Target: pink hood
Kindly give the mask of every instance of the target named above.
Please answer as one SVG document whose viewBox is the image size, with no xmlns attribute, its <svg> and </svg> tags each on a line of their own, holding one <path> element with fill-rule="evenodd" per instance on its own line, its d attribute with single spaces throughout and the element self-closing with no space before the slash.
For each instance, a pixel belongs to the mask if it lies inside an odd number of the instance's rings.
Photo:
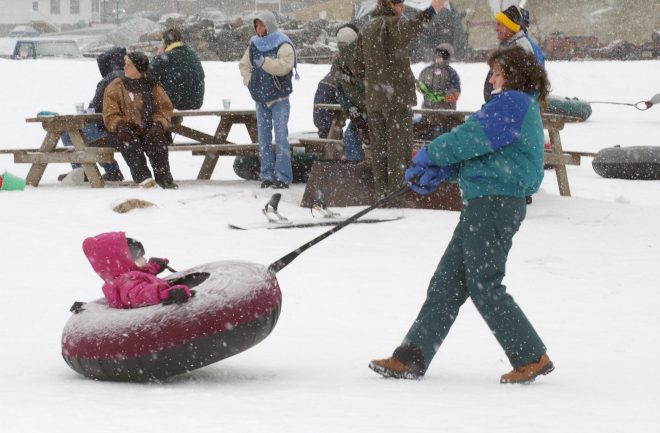
<svg viewBox="0 0 660 433">
<path fill-rule="evenodd" d="M 106 283 L 110 282 L 120 275 L 132 271 L 147 271 L 137 266 L 133 260 L 126 239 L 125 232 L 109 232 L 85 239 L 83 242 L 83 250 L 94 270 Z"/>
</svg>

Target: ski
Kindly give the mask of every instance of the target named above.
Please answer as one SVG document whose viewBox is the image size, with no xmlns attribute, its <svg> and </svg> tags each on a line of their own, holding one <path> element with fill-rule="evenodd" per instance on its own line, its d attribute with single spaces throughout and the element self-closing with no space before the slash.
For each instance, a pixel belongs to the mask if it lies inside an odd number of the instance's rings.
<svg viewBox="0 0 660 433">
<path fill-rule="evenodd" d="M 261 211 L 268 221 L 242 224 L 228 223 L 229 228 L 237 230 L 271 229 L 304 228 L 336 225 L 350 218 L 342 216 L 338 213 L 329 209 L 322 205 L 314 205 L 311 210 L 313 217 L 304 219 L 296 219 L 292 220 L 280 214 L 278 210 L 278 205 L 282 195 L 276 192 Z M 400 211 L 382 210 L 380 214 L 356 220 L 355 223 L 376 223 L 390 221 L 394 221 L 403 218 L 403 213 Z"/>
<path fill-rule="evenodd" d="M 314 218 L 295 220 L 289 220 L 286 222 L 267 222 L 247 224 L 240 224 L 228 223 L 229 228 L 237 230 L 244 230 L 265 229 L 269 230 L 278 229 L 299 228 L 303 228 L 338 225 L 349 217 L 340 217 L 338 218 Z M 369 217 L 355 221 L 355 224 L 363 223 L 367 224 L 372 223 L 376 223 L 399 220 L 403 218 L 403 213 L 395 215 Z"/>
</svg>

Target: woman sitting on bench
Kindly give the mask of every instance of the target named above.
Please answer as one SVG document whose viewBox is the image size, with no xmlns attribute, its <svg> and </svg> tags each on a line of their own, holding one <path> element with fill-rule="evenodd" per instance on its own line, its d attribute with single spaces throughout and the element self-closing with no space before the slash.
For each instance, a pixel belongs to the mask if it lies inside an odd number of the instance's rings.
<svg viewBox="0 0 660 433">
<path fill-rule="evenodd" d="M 174 182 L 170 171 L 166 133 L 172 119 L 173 105 L 162 87 L 152 78 L 146 75 L 149 65 L 149 61 L 146 55 L 140 52 L 131 52 L 126 55 L 124 69 L 125 77 L 117 78 L 108 85 L 104 94 L 103 113 L 103 120 L 107 130 L 116 135 L 118 147 L 130 169 L 133 181 L 142 187 L 149 188 L 158 184 L 161 188 L 170 189 L 178 187 Z M 145 153 L 149 159 L 154 173 L 153 178 L 146 162 Z"/>
</svg>

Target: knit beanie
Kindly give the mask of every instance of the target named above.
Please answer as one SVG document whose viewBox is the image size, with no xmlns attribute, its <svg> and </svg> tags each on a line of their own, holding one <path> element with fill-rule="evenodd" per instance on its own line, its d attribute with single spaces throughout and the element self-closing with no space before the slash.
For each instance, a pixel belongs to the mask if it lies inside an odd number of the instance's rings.
<svg viewBox="0 0 660 433">
<path fill-rule="evenodd" d="M 147 72 L 149 67 L 149 59 L 144 53 L 140 52 L 131 52 L 127 54 L 127 56 L 135 66 L 138 71 L 143 74 Z"/>
<path fill-rule="evenodd" d="M 442 57 L 445 61 L 449 61 L 449 60 L 453 55 L 453 48 L 450 44 L 446 43 L 442 43 L 435 48 L 434 52 L 434 56 L 438 56 Z"/>
<path fill-rule="evenodd" d="M 515 33 L 519 32 L 521 30 L 521 26 L 523 19 L 520 9 L 517 6 L 513 5 L 501 12 L 500 12 L 495 15 L 495 19 L 506 27 L 510 30 Z"/>
<path fill-rule="evenodd" d="M 337 44 L 343 44 L 347 45 L 352 43 L 357 39 L 358 33 L 350 26 L 344 26 L 338 30 L 336 38 Z"/>
</svg>

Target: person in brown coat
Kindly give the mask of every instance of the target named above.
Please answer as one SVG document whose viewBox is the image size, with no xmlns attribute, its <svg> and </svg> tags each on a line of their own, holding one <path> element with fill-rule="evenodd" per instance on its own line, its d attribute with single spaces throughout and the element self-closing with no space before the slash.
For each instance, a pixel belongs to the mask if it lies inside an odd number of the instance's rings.
<svg viewBox="0 0 660 433">
<path fill-rule="evenodd" d="M 146 55 L 140 52 L 131 52 L 126 55 L 124 70 L 125 76 L 117 78 L 110 83 L 104 92 L 103 107 L 103 120 L 107 130 L 116 135 L 118 148 L 129 167 L 134 182 L 143 187 L 149 188 L 158 184 L 161 188 L 170 189 L 179 188 L 174 182 L 170 171 L 166 132 L 169 128 L 173 111 L 173 105 L 162 87 L 152 78 L 147 75 L 149 61 Z M 154 174 L 153 178 L 146 162 L 145 154 L 149 158 Z"/>
<path fill-rule="evenodd" d="M 447 0 L 432 0 L 429 8 L 421 12 L 412 21 L 402 18 L 404 6 L 402 0 L 378 0 L 377 8 L 372 13 L 372 18 L 361 30 L 358 37 L 354 63 L 354 73 L 365 83 L 366 105 L 372 154 L 373 158 L 372 167 L 377 198 L 387 195 L 399 189 L 403 183 L 405 169 L 410 158 L 413 140 L 412 119 L 412 108 L 417 103 L 415 89 L 416 79 L 410 67 L 408 46 L 415 37 L 422 32 L 424 24 L 431 21 L 436 12 L 445 6 Z"/>
</svg>

